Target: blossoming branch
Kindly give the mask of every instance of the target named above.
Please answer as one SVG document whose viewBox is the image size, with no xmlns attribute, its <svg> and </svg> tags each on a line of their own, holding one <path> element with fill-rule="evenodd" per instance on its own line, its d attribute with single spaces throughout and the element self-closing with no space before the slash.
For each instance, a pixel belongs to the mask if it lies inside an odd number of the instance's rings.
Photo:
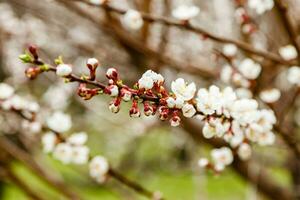
<svg viewBox="0 0 300 200">
<path fill-rule="evenodd" d="M 143 107 L 143 113 L 147 116 L 158 114 L 159 118 L 164 121 L 169 120 L 171 126 L 179 126 L 182 117 L 191 118 L 195 118 L 204 123 L 203 132 L 203 136 L 208 139 L 215 137 L 222 138 L 229 143 L 230 148 L 226 147 L 212 151 L 212 162 L 203 157 L 199 162 L 200 166 L 212 169 L 213 171 L 220 172 L 233 161 L 233 153 L 237 153 L 241 159 L 249 159 L 251 152 L 250 143 L 257 143 L 260 145 L 269 145 L 274 143 L 275 136 L 271 129 L 276 122 L 276 118 L 272 110 L 263 109 L 259 111 L 257 101 L 253 99 L 239 99 L 233 89 L 229 87 L 222 89 L 214 85 L 210 86 L 209 89 L 201 88 L 197 91 L 195 83 L 187 84 L 184 79 L 179 78 L 171 83 L 171 93 L 164 87 L 164 78 L 162 75 L 150 70 L 146 71 L 133 87 L 124 84 L 118 72 L 115 68 L 109 68 L 106 73 L 108 81 L 106 84 L 96 80 L 96 72 L 99 62 L 94 58 L 88 59 L 86 65 L 89 70 L 89 75 L 76 76 L 72 72 L 72 66 L 63 62 L 61 57 L 55 60 L 55 67 L 45 63 L 39 57 L 36 46 L 30 46 L 27 53 L 20 56 L 21 61 L 34 65 L 25 70 L 27 77 L 33 79 L 43 72 L 54 72 L 59 76 L 65 79 L 66 82 L 78 82 L 77 94 L 84 99 L 88 100 L 97 95 L 104 94 L 111 96 L 112 100 L 108 107 L 114 114 L 120 111 L 122 101 L 131 102 L 132 105 L 129 111 L 130 117 L 140 117 L 142 112 L 140 107 L 140 103 Z"/>
</svg>

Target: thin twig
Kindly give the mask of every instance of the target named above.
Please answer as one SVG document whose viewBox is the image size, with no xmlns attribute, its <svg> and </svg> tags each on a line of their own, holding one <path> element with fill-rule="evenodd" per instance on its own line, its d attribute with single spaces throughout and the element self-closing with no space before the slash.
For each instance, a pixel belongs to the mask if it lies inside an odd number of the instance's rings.
<svg viewBox="0 0 300 200">
<path fill-rule="evenodd" d="M 287 61 L 283 59 L 277 54 L 272 53 L 267 51 L 255 48 L 250 45 L 249 44 L 242 41 L 223 37 L 220 36 L 210 32 L 202 28 L 198 27 L 195 26 L 190 23 L 183 22 L 166 17 L 140 12 L 143 19 L 150 22 L 154 22 L 164 24 L 170 26 L 176 27 L 200 34 L 214 41 L 222 43 L 229 43 L 234 44 L 241 49 L 252 54 L 254 54 L 265 58 L 273 61 L 277 63 L 279 63 L 290 66 L 295 64 L 297 63 L 291 61 Z M 125 10 L 110 6 L 109 4 L 104 4 L 99 6 L 106 10 L 108 10 L 122 15 L 126 13 L 128 11 L 126 10 Z M 86 0 L 67 0 L 70 1 L 75 1 L 82 2 L 89 5 L 93 6 L 97 6 Z"/>
</svg>

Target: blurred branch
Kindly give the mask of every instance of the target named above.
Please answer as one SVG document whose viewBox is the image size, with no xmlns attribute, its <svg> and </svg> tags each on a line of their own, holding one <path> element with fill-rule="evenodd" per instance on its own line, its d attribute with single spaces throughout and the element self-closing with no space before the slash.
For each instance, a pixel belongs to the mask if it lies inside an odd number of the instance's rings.
<svg viewBox="0 0 300 200">
<path fill-rule="evenodd" d="M 285 28 L 290 38 L 292 43 L 295 47 L 298 53 L 298 61 L 300 61 L 300 46 L 297 40 L 298 35 L 292 22 L 290 16 L 289 18 L 288 9 L 288 5 L 286 1 L 280 0 L 275 0 L 275 4 L 279 12 L 281 18 L 283 22 Z"/>
<path fill-rule="evenodd" d="M 31 156 L 10 141 L 9 140 L 9 139 L 4 136 L 0 136 L 0 148 L 9 154 L 16 159 L 22 162 L 23 163 L 47 182 L 67 197 L 74 200 L 78 200 L 81 199 L 62 182 L 59 181 L 48 175 L 31 157 Z"/>
<path fill-rule="evenodd" d="M 45 200 L 45 198 L 41 196 L 41 195 L 34 191 L 28 185 L 24 183 L 24 181 L 19 178 L 11 169 L 10 170 L 8 165 L 6 168 L 2 167 L 0 169 L 2 171 L 3 175 L 7 177 L 8 179 L 12 181 L 13 185 L 14 184 L 26 194 L 30 199 L 37 200 Z"/>
<path fill-rule="evenodd" d="M 177 70 L 183 70 L 187 73 L 192 73 L 190 74 L 198 75 L 204 78 L 211 79 L 215 78 L 217 75 L 217 70 L 205 69 L 208 67 L 202 66 L 196 66 L 188 64 L 188 65 L 175 59 L 168 56 L 162 55 L 161 52 L 158 52 L 146 46 L 141 42 L 137 40 L 131 36 L 126 32 L 113 24 L 109 24 L 102 21 L 99 17 L 92 14 L 85 9 L 75 4 L 70 2 L 70 0 L 56 0 L 66 6 L 67 8 L 85 18 L 96 24 L 97 26 L 101 26 L 103 30 L 107 32 L 111 35 L 113 35 L 122 43 L 130 48 L 132 48 L 137 51 L 151 58 L 157 59 L 161 62 Z"/>
<path fill-rule="evenodd" d="M 234 161 L 232 165 L 233 169 L 242 177 L 257 187 L 260 192 L 271 199 L 289 200 L 293 199 L 293 195 L 289 188 L 285 188 L 281 186 L 274 180 L 270 176 L 262 166 L 258 176 L 251 173 L 249 173 L 248 169 L 257 164 L 249 161 L 247 162 L 240 160 L 238 156 L 235 156 Z M 200 127 L 190 120 L 183 120 L 183 126 L 184 130 L 196 140 L 194 141 L 203 142 L 211 145 L 215 148 L 219 148 L 225 146 L 229 145 L 222 140 L 218 139 L 205 139 L 201 133 L 202 132 Z"/>
<path fill-rule="evenodd" d="M 245 42 L 238 40 L 222 37 L 213 33 L 210 32 L 202 28 L 198 27 L 195 26 L 190 23 L 183 22 L 169 18 L 166 17 L 149 14 L 142 12 L 140 12 L 144 20 L 151 22 L 161 23 L 170 26 L 178 27 L 178 28 L 187 30 L 196 33 L 200 34 L 214 41 L 222 43 L 229 43 L 234 44 L 241 49 L 252 54 L 254 54 L 265 58 L 273 61 L 279 63 L 286 65 L 294 65 L 297 63 L 289 61 L 286 61 L 283 59 L 278 55 L 267 51 L 255 48 Z M 113 7 L 107 4 L 106 4 L 98 6 L 106 10 L 108 10 L 122 15 L 126 13 L 126 10 L 121 9 Z M 68 1 L 77 1 L 85 3 L 89 5 L 95 6 L 97 6 L 86 0 L 67 0 Z"/>
<path fill-rule="evenodd" d="M 110 168 L 108 174 L 113 177 L 120 182 L 125 185 L 132 189 L 136 192 L 151 199 L 158 200 L 162 200 L 164 199 L 159 192 L 152 192 L 148 190 L 136 182 L 134 182 L 128 179 L 124 176 L 113 169 Z"/>
</svg>

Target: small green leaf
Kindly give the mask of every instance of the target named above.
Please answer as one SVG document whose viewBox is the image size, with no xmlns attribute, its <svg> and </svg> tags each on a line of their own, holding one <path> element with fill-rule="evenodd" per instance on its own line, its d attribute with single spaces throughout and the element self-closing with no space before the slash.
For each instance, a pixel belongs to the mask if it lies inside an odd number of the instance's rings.
<svg viewBox="0 0 300 200">
<path fill-rule="evenodd" d="M 33 60 L 29 54 L 26 53 L 24 54 L 19 55 L 19 59 L 23 61 L 21 62 L 28 63 L 32 63 L 33 61 Z"/>
<path fill-rule="evenodd" d="M 62 56 L 59 56 L 59 57 L 55 59 L 55 64 L 57 65 L 65 63 L 63 61 L 63 60 Z"/>
</svg>

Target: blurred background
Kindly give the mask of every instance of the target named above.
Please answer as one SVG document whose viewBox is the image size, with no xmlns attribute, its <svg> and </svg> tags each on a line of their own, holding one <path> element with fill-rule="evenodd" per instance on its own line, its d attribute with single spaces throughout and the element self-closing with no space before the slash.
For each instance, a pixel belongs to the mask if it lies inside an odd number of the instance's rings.
<svg viewBox="0 0 300 200">
<path fill-rule="evenodd" d="M 110 66 L 118 69 L 123 80 L 129 85 L 133 85 L 146 69 L 153 69 L 164 75 L 168 87 L 178 76 L 195 82 L 198 87 L 206 87 L 213 83 L 219 85 L 225 85 L 218 77 L 225 60 L 216 60 L 212 50 L 223 45 L 194 33 L 177 28 L 156 23 L 145 22 L 141 31 L 129 32 L 119 24 L 119 15 L 81 2 L 68 0 L 0 0 L 0 79 L 14 86 L 19 94 L 40 103 L 43 115 L 56 110 L 61 110 L 71 115 L 73 123 L 72 132 L 86 131 L 89 136 L 88 145 L 91 149 L 93 155 L 101 154 L 108 158 L 113 166 L 127 176 L 154 191 L 160 190 L 168 200 L 192 199 L 234 200 L 275 199 L 269 193 L 298 188 L 300 165 L 291 165 L 292 156 L 284 143 L 277 137 L 276 145 L 268 147 L 254 147 L 254 156 L 248 164 L 237 163 L 218 176 L 200 169 L 197 165 L 198 159 L 208 154 L 213 145 L 198 137 L 202 129 L 192 121 L 184 121 L 182 126 L 173 128 L 167 123 L 160 122 L 156 117 L 133 119 L 128 116 L 129 104 L 122 104 L 122 110 L 116 115 L 111 113 L 108 108 L 109 97 L 98 96 L 89 101 L 84 101 L 76 95 L 76 84 L 64 84 L 62 80 L 51 74 L 45 74 L 30 82 L 24 75 L 25 66 L 17 58 L 29 44 L 37 44 L 43 59 L 49 62 L 60 55 L 64 56 L 64 61 L 73 65 L 77 74 L 88 73 L 85 63 L 87 58 L 95 56 L 102 64 L 97 72 L 99 80 L 105 80 L 105 70 Z M 172 10 L 182 3 L 198 6 L 201 10 L 199 15 L 192 20 L 193 24 L 225 37 L 242 40 L 257 48 L 266 49 L 271 52 L 276 52 L 278 48 L 290 43 L 280 11 L 276 6 L 271 10 L 259 16 L 249 9 L 249 14 L 258 30 L 252 35 L 244 34 L 236 18 L 237 1 L 229 0 L 112 0 L 110 5 L 123 9 L 133 8 L 148 13 L 170 17 Z M 86 166 L 79 167 L 74 165 L 66 166 L 42 153 L 40 144 L 33 145 L 29 142 L 27 149 L 35 160 L 52 176 L 58 180 L 63 180 L 70 190 L 77 193 L 81 198 L 89 200 L 98 199 L 112 200 L 125 199 L 146 199 L 112 179 L 105 185 L 96 185 L 88 176 L 88 170 Z M 11 158 L 8 163 L 14 173 L 47 199 L 68 199 L 23 163 Z M 285 67 L 256 56 L 240 52 L 240 57 L 250 56 L 256 59 L 272 73 L 277 75 L 272 84 L 286 92 L 290 87 L 281 74 L 285 74 Z M 30 199 L 14 183 L 1 178 L 0 187 L 0 200 L 21 200 Z M 21 127 L 15 116 L 7 116 L 1 113 L 1 129 L 13 133 Z M 300 0 L 288 0 L 289 12 L 295 27 L 300 28 Z M 294 127 L 300 125 L 299 100 L 289 115 Z M 263 84 L 268 74 L 258 80 Z M 13 130 L 7 125 L 13 123 Z"/>
</svg>

